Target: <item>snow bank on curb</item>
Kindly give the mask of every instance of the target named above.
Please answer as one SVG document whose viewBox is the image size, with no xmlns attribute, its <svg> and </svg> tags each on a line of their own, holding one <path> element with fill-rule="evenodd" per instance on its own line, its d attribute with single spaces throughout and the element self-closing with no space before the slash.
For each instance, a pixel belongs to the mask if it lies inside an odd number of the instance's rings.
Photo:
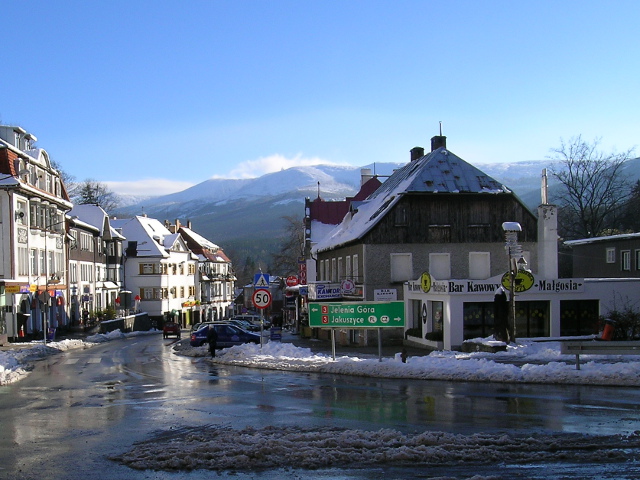
<svg viewBox="0 0 640 480">
<path fill-rule="evenodd" d="M 6 385 L 19 381 L 33 369 L 31 362 L 55 354 L 72 349 L 89 348 L 100 343 L 127 337 L 160 333 L 156 330 L 145 332 L 133 332 L 124 334 L 119 330 L 104 334 L 99 334 L 87 337 L 85 340 L 75 339 L 47 342 L 46 346 L 42 341 L 35 341 L 28 343 L 24 343 L 23 346 L 14 344 L 12 349 L 4 351 L 0 351 L 0 385 Z"/>
<path fill-rule="evenodd" d="M 432 380 L 484 382 L 568 384 L 593 385 L 640 386 L 640 362 L 618 357 L 595 356 L 583 355 L 582 370 L 576 370 L 573 355 L 561 355 L 559 342 L 527 342 L 508 347 L 506 352 L 491 353 L 481 352 L 466 353 L 447 351 L 439 351 L 423 356 L 408 357 L 406 364 L 402 362 L 399 353 L 393 358 L 363 358 L 351 356 L 341 356 L 334 360 L 329 355 L 312 353 L 310 349 L 297 347 L 289 343 L 269 342 L 263 346 L 252 344 L 241 345 L 222 350 L 219 356 L 210 360 L 217 363 L 256 368 L 310 372 L 317 372 L 389 378 L 410 378 Z M 208 356 L 206 347 L 190 347 L 186 344 L 175 347 L 176 353 L 187 356 Z"/>
</svg>

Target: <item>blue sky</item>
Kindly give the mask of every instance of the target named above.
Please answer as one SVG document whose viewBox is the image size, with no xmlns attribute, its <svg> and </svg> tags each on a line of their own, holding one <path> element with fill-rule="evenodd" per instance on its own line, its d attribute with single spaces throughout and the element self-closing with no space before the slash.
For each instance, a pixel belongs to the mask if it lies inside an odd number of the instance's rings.
<svg viewBox="0 0 640 480">
<path fill-rule="evenodd" d="M 324 163 L 363 165 L 375 162 L 407 162 L 412 146 L 428 146 L 441 120 L 450 150 L 473 164 L 543 159 L 563 140 L 580 134 L 587 139 L 602 138 L 601 149 L 623 151 L 636 146 L 640 129 L 640 85 L 637 23 L 640 18 L 640 1 L 539 0 L 535 1 L 375 1 L 248 1 L 100 1 L 72 0 L 56 2 L 34 0 L 2 4 L 4 46 L 0 123 L 19 125 L 38 137 L 38 145 L 78 180 L 93 178 L 121 193 L 170 193 L 213 177 L 239 178 L 259 175 L 297 164 Z"/>
</svg>

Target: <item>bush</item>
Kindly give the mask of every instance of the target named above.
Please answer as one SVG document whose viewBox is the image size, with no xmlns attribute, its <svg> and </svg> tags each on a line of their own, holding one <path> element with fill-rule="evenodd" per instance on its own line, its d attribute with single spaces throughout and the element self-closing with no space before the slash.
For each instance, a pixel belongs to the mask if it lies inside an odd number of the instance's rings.
<svg viewBox="0 0 640 480">
<path fill-rule="evenodd" d="M 640 338 L 640 312 L 635 311 L 628 305 L 620 310 L 610 310 L 606 316 L 601 316 L 600 319 L 601 324 L 603 327 L 605 322 L 609 321 L 613 323 L 615 328 L 614 329 L 613 340 L 636 340 Z"/>
<path fill-rule="evenodd" d="M 405 340 L 408 336 L 417 337 L 419 338 L 421 335 L 421 328 L 409 328 L 405 333 Z"/>
<path fill-rule="evenodd" d="M 432 331 L 434 332 L 429 332 L 425 335 L 425 339 L 432 341 L 443 341 L 443 331 Z"/>
</svg>

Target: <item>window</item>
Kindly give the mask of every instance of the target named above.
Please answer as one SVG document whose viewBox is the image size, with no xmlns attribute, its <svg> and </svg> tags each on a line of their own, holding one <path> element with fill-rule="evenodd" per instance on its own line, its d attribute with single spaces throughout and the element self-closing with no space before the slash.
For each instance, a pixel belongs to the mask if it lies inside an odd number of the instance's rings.
<svg viewBox="0 0 640 480">
<path fill-rule="evenodd" d="M 30 254 L 31 271 L 31 275 L 35 277 L 39 275 L 38 262 L 38 251 L 35 249 L 31 249 Z"/>
<path fill-rule="evenodd" d="M 628 250 L 623 250 L 625 251 L 621 251 L 621 269 L 624 271 L 630 271 L 631 269 L 631 252 Z"/>
<path fill-rule="evenodd" d="M 343 262 L 343 258 L 341 257 L 339 257 L 337 261 L 337 269 L 338 269 L 337 273 L 338 277 L 338 281 L 342 281 L 344 279 Z"/>
<path fill-rule="evenodd" d="M 16 223 L 22 225 L 26 225 L 27 223 L 27 207 L 26 202 L 20 201 L 19 200 L 17 204 L 16 219 Z"/>
<path fill-rule="evenodd" d="M 438 280 L 451 279 L 451 274 L 450 253 L 430 253 L 429 256 L 429 272 L 433 278 Z"/>
<path fill-rule="evenodd" d="M 606 251 L 606 263 L 615 263 L 615 248 L 607 248 Z"/>
<path fill-rule="evenodd" d="M 336 258 L 332 258 L 331 261 L 331 274 L 330 278 L 332 282 L 337 282 L 337 273 L 336 262 Z"/>
<path fill-rule="evenodd" d="M 635 250 L 635 266 L 636 270 L 640 270 L 640 250 Z"/>
<path fill-rule="evenodd" d="M 390 282 L 402 282 L 411 280 L 413 275 L 412 254 L 410 253 L 390 253 L 391 275 Z"/>
<path fill-rule="evenodd" d="M 29 249 L 20 247 L 18 249 L 18 274 L 26 276 L 29 275 Z"/>
<path fill-rule="evenodd" d="M 347 279 L 352 279 L 352 269 L 351 256 L 346 256 L 345 261 L 346 269 L 345 274 Z"/>
<path fill-rule="evenodd" d="M 450 243 L 451 241 L 450 225 L 429 225 L 428 236 L 428 243 Z"/>
<path fill-rule="evenodd" d="M 407 226 L 409 223 L 409 214 L 407 206 L 403 205 L 400 205 L 395 208 L 395 226 Z"/>
<path fill-rule="evenodd" d="M 39 270 L 43 275 L 46 270 L 45 252 L 44 250 L 40 250 L 39 253 L 39 263 L 40 267 Z"/>
<path fill-rule="evenodd" d="M 359 270 L 358 255 L 356 254 L 354 255 L 353 256 L 352 269 L 353 273 L 352 277 L 355 283 L 356 282 L 362 282 L 362 279 L 359 278 Z"/>
<path fill-rule="evenodd" d="M 476 224 L 467 226 L 468 236 L 468 242 L 483 242 L 490 241 L 490 225 L 486 224 Z"/>
<path fill-rule="evenodd" d="M 490 252 L 469 252 L 469 279 L 486 279 L 490 277 Z"/>
</svg>

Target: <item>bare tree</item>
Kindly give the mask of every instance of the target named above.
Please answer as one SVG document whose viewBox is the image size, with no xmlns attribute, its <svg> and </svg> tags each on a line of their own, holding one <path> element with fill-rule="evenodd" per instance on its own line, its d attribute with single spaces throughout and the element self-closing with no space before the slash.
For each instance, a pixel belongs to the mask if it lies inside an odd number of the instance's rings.
<svg viewBox="0 0 640 480">
<path fill-rule="evenodd" d="M 283 219 L 285 223 L 284 228 L 284 237 L 279 251 L 272 255 L 273 261 L 272 267 L 281 275 L 297 275 L 299 270 L 298 259 L 304 255 L 304 230 L 302 218 L 297 218 L 293 216 L 284 216 Z"/>
<path fill-rule="evenodd" d="M 108 190 L 105 185 L 92 179 L 87 179 L 78 185 L 72 200 L 78 204 L 91 204 L 98 205 L 101 207 L 108 213 L 118 207 L 119 199 L 116 194 Z"/>
<path fill-rule="evenodd" d="M 623 164 L 631 157 L 632 149 L 621 153 L 605 153 L 598 150 L 599 138 L 590 143 L 577 136 L 566 143 L 562 140 L 559 148 L 550 150 L 554 155 L 550 158 L 558 162 L 558 167 L 552 169 L 552 174 L 561 184 L 560 192 L 554 200 L 559 205 L 559 216 L 562 236 L 566 239 L 586 238 L 599 236 L 603 230 L 617 228 L 616 216 L 631 195 L 632 185 L 622 173 Z"/>
<path fill-rule="evenodd" d="M 75 198 L 78 186 L 75 176 L 71 175 L 67 171 L 63 170 L 59 163 L 51 158 L 51 166 L 56 169 L 59 173 L 63 184 L 70 198 Z"/>
</svg>

